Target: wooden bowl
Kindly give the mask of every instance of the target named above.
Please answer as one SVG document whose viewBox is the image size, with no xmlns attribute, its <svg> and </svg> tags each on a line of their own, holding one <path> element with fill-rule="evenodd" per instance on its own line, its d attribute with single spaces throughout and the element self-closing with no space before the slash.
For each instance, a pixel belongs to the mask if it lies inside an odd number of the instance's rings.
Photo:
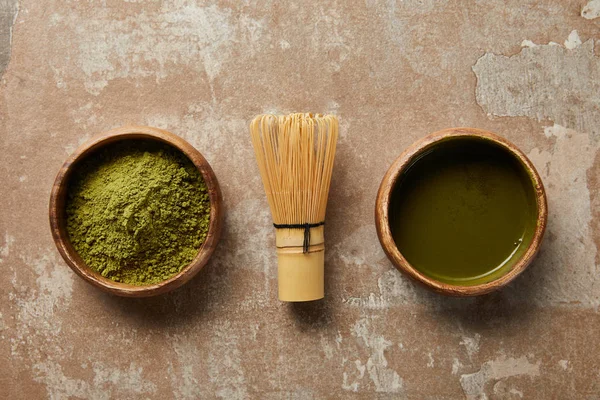
<svg viewBox="0 0 600 400">
<path fill-rule="evenodd" d="M 487 131 L 471 128 L 452 128 L 433 133 L 416 142 L 403 152 L 393 163 L 382 180 L 377 197 L 375 211 L 375 219 L 379 240 L 386 254 L 397 269 L 428 288 L 440 293 L 453 296 L 472 296 L 485 294 L 500 288 L 511 281 L 524 271 L 534 258 L 539 250 L 547 222 L 547 204 L 545 192 L 542 182 L 532 163 L 516 146 L 505 139 Z M 430 277 L 413 267 L 400 252 L 392 236 L 390 225 L 390 201 L 396 184 L 405 171 L 422 156 L 440 142 L 461 138 L 467 137 L 483 139 L 494 143 L 509 152 L 518 160 L 529 176 L 533 188 L 537 209 L 536 223 L 532 241 L 521 256 L 506 273 L 496 279 L 489 282 L 467 286 L 444 283 Z"/>
<path fill-rule="evenodd" d="M 169 132 L 155 128 L 140 126 L 129 126 L 111 130 L 96 136 L 76 150 L 63 165 L 56 178 L 51 194 L 49 208 L 50 225 L 54 241 L 61 255 L 74 272 L 92 285 L 112 294 L 129 297 L 146 297 L 162 294 L 179 287 L 188 281 L 201 270 L 208 261 L 215 249 L 220 236 L 222 225 L 222 196 L 216 176 L 205 158 L 192 146 L 181 138 Z M 207 236 L 194 259 L 176 275 L 160 283 L 141 286 L 137 286 L 113 281 L 88 268 L 85 263 L 77 253 L 70 242 L 66 226 L 66 214 L 65 209 L 68 181 L 78 162 L 100 147 L 119 141 L 131 139 L 148 139 L 162 142 L 170 145 L 182 151 L 200 171 L 207 186 L 211 208 L 209 228 Z"/>
</svg>

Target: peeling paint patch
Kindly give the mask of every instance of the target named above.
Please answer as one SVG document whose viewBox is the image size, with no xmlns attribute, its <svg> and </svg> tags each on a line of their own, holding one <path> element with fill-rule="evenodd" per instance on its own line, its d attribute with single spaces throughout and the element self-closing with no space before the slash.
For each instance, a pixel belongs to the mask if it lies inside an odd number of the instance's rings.
<svg viewBox="0 0 600 400">
<path fill-rule="evenodd" d="M 538 46 L 535 43 L 530 40 L 523 40 L 521 44 L 521 47 L 533 47 Z"/>
<path fill-rule="evenodd" d="M 347 373 L 344 371 L 344 380 L 342 387 L 347 390 L 357 391 L 359 386 L 359 382 L 363 377 L 366 371 L 374 385 L 376 392 L 391 393 L 402 393 L 403 389 L 403 380 L 394 370 L 388 367 L 388 362 L 385 356 L 385 351 L 393 345 L 391 341 L 385 339 L 383 336 L 370 332 L 370 319 L 364 318 L 356 322 L 352 330 L 352 335 L 361 340 L 366 348 L 371 352 L 365 364 L 358 360 L 355 361 L 355 366 L 359 373 L 355 378 L 355 382 L 349 383 Z"/>
<path fill-rule="evenodd" d="M 428 359 L 427 367 L 429 368 L 433 368 L 435 365 L 435 361 L 431 352 L 427 353 Z"/>
<path fill-rule="evenodd" d="M 473 337 L 470 337 L 464 336 L 459 344 L 465 347 L 470 360 L 472 356 L 478 353 L 480 345 L 481 335 L 476 333 Z"/>
<path fill-rule="evenodd" d="M 559 360 L 558 364 L 563 370 L 568 371 L 572 370 L 572 368 L 570 366 L 570 362 L 567 360 Z"/>
<path fill-rule="evenodd" d="M 12 41 L 12 36 L 13 26 L 18 14 L 18 0 L 4 0 L 0 2 L 0 77 L 2 76 L 10 60 Z"/>
<path fill-rule="evenodd" d="M 463 366 L 459 359 L 455 358 L 453 360 L 451 373 L 454 375 L 457 375 L 459 371 Z"/>
<path fill-rule="evenodd" d="M 593 19 L 600 17 L 600 0 L 591 0 L 584 6 L 581 12 L 582 17 L 590 20 Z"/>
<path fill-rule="evenodd" d="M 600 102 L 596 95 L 600 90 L 600 59 L 594 55 L 594 41 L 591 39 L 579 45 L 580 39 L 574 30 L 565 43 L 567 47 L 548 45 L 537 45 L 530 47 L 532 42 L 525 42 L 525 46 L 520 53 L 510 57 L 488 53 L 481 57 L 472 68 L 477 78 L 476 97 L 478 103 L 489 116 L 527 116 L 540 121 L 549 119 L 562 126 L 592 135 L 600 135 Z"/>
<path fill-rule="evenodd" d="M 577 30 L 573 30 L 569 35 L 567 39 L 564 43 L 565 48 L 571 50 L 575 48 L 581 46 L 582 42 L 578 34 Z"/>
<path fill-rule="evenodd" d="M 5 232 L 4 240 L 4 244 L 0 247 L 0 263 L 6 258 L 9 256 L 11 247 L 13 246 L 15 240 L 16 239 L 7 232 Z"/>
<path fill-rule="evenodd" d="M 532 363 L 524 356 L 516 359 L 503 356 L 495 360 L 491 360 L 484 363 L 479 371 L 475 373 L 461 375 L 460 383 L 467 399 L 487 399 L 486 390 L 486 384 L 507 378 L 523 375 L 533 378 L 540 375 L 540 366 L 541 362 Z"/>
<path fill-rule="evenodd" d="M 280 47 L 282 50 L 286 50 L 290 48 L 291 46 L 291 44 L 287 41 L 283 39 L 279 42 Z"/>
</svg>

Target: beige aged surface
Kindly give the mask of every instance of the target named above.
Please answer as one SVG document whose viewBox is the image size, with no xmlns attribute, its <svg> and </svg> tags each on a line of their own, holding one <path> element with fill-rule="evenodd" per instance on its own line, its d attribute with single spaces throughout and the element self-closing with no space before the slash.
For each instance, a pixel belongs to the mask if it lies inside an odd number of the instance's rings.
<svg viewBox="0 0 600 400">
<path fill-rule="evenodd" d="M 181 399 L 206 398 L 243 399 L 403 398 L 412 399 L 600 399 L 600 58 L 593 52 L 600 44 L 600 1 L 500 0 L 278 1 L 90 0 L 0 0 L 0 161 L 0 398 Z M 53 178 L 68 154 L 92 135 L 130 122 L 165 128 L 187 139 L 207 157 L 221 182 L 226 208 L 225 233 L 213 259 L 195 279 L 180 290 L 158 298 L 136 300 L 107 296 L 76 277 L 61 259 L 50 237 L 47 206 Z M 394 269 L 379 246 L 374 225 L 374 202 L 380 179 L 401 150 L 428 132 L 454 126 L 472 126 L 494 131 L 519 145 L 539 169 L 548 191 L 549 226 L 540 256 L 525 274 L 501 292 L 475 299 L 448 299 L 417 287 Z M 269 211 L 249 139 L 247 124 L 257 112 L 328 111 L 340 116 L 341 129 L 326 226 L 326 300 L 294 305 L 277 301 L 276 259 Z"/>
</svg>

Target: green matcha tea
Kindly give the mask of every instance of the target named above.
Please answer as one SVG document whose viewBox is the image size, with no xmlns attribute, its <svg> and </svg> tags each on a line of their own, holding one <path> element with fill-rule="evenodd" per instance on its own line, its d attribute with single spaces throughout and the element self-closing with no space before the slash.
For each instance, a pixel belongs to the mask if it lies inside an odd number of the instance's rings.
<svg viewBox="0 0 600 400">
<path fill-rule="evenodd" d="M 112 280 L 133 285 L 144 285 L 157 284 L 174 276 L 193 260 L 207 236 L 210 222 L 210 201 L 207 187 L 201 174 L 192 162 L 178 149 L 158 141 L 138 140 L 124 140 L 104 146 L 80 162 L 70 179 L 66 205 L 67 229 L 71 244 L 89 268 Z"/>
<path fill-rule="evenodd" d="M 399 179 L 391 198 L 390 209 L 390 227 L 398 249 L 413 267 L 432 278 L 447 283 L 461 285 L 473 285 L 487 282 L 502 276 L 526 250 L 533 237 L 536 221 L 537 209 L 533 187 L 527 172 L 514 155 L 490 141 L 474 138 L 459 138 L 438 143 L 409 167 Z"/>
</svg>

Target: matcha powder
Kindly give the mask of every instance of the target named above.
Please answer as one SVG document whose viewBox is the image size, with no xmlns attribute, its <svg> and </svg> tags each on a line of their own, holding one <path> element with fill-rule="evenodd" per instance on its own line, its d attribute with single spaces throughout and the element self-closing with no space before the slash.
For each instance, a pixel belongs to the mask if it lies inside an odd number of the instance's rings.
<svg viewBox="0 0 600 400">
<path fill-rule="evenodd" d="M 178 150 L 168 145 L 153 141 L 127 140 L 104 147 L 78 165 L 69 183 L 66 211 L 69 237 L 75 249 L 89 267 L 102 275 L 115 281 L 136 285 L 154 284 L 167 279 L 178 273 L 193 260 L 206 237 L 209 226 L 210 203 L 206 185 L 200 173 L 188 158 Z"/>
</svg>

